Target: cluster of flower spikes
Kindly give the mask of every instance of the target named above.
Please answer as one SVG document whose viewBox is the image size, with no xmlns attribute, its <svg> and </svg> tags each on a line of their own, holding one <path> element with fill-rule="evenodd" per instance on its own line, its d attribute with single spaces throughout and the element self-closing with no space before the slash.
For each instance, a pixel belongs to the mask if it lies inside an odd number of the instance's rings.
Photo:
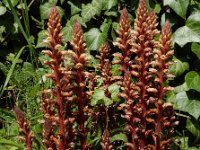
<svg viewBox="0 0 200 150">
<path fill-rule="evenodd" d="M 128 124 L 126 128 L 128 135 L 129 142 L 125 144 L 132 150 L 147 149 L 154 149 L 158 150 L 163 149 L 170 149 L 171 140 L 171 136 L 175 122 L 173 107 L 170 103 L 164 103 L 165 93 L 173 88 L 164 85 L 166 80 L 174 76 L 169 73 L 169 67 L 172 63 L 171 58 L 173 54 L 173 50 L 171 50 L 171 30 L 168 20 L 164 25 L 161 33 L 159 42 L 154 40 L 155 36 L 159 33 L 157 29 L 156 16 L 153 11 L 149 12 L 147 8 L 145 0 L 140 0 L 134 26 L 134 30 L 132 30 L 128 17 L 128 13 L 125 7 L 122 11 L 119 24 L 118 37 L 114 43 L 121 51 L 121 53 L 115 53 L 114 56 L 118 58 L 114 63 L 119 64 L 122 75 L 120 81 L 122 91 L 121 91 L 120 95 L 126 102 L 120 106 L 124 111 L 124 118 L 126 118 Z M 134 57 L 134 59 L 130 58 Z"/>
<path fill-rule="evenodd" d="M 48 45 L 50 50 L 43 50 L 43 53 L 51 59 L 43 63 L 47 65 L 52 69 L 52 73 L 46 75 L 46 77 L 51 78 L 54 83 L 54 89 L 47 89 L 43 90 L 42 99 L 42 110 L 44 114 L 44 121 L 43 142 L 48 149 L 60 149 L 58 150 L 74 149 L 74 143 L 77 136 L 80 140 L 80 146 L 82 150 L 86 150 L 90 146 L 86 142 L 87 131 L 84 126 L 85 122 L 88 117 L 88 111 L 87 107 L 89 94 L 84 90 L 87 88 L 85 84 L 85 80 L 89 73 L 85 72 L 86 62 L 86 45 L 83 39 L 83 31 L 80 24 L 77 21 L 74 25 L 73 37 L 71 43 L 73 50 L 61 50 L 62 39 L 61 28 L 62 28 L 59 14 L 55 7 L 53 7 L 49 16 L 47 37 L 48 37 L 45 41 Z M 72 66 L 68 65 L 65 65 L 65 57 L 70 57 L 73 64 Z M 73 124 L 76 122 L 78 125 L 78 129 L 73 128 Z M 72 108 L 75 104 L 78 109 L 72 112 Z"/>
</svg>

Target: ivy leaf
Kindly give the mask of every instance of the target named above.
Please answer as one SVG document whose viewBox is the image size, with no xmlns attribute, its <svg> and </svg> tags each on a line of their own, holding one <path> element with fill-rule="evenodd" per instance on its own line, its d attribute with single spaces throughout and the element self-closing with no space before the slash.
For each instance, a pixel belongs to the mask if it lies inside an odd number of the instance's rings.
<svg viewBox="0 0 200 150">
<path fill-rule="evenodd" d="M 164 6 L 168 5 L 170 7 L 181 17 L 184 19 L 186 18 L 186 15 L 189 3 L 189 0 L 164 0 Z"/>
<path fill-rule="evenodd" d="M 85 34 L 87 45 L 89 50 L 96 50 L 107 40 L 108 32 L 110 28 L 111 24 L 111 23 L 110 19 L 107 23 L 107 21 L 103 21 L 105 22 L 101 25 L 100 30 L 97 28 L 93 28 L 91 29 L 87 32 Z"/>
<path fill-rule="evenodd" d="M 107 8 L 108 10 L 117 5 L 117 0 L 107 0 Z"/>
<path fill-rule="evenodd" d="M 200 83 L 200 77 L 198 73 L 194 71 L 190 71 L 192 72 L 187 73 L 185 77 L 185 79 L 187 86 L 191 89 L 193 89 L 199 92 L 200 92 L 200 85 L 199 87 Z"/>
<path fill-rule="evenodd" d="M 200 23 L 200 12 L 197 12 L 188 17 L 187 22 L 186 20 L 186 25 L 177 29 L 174 34 L 174 41 L 179 45 L 182 47 L 186 44 L 190 42 L 200 42 L 200 27 L 199 29 Z"/>
<path fill-rule="evenodd" d="M 0 16 L 5 14 L 7 10 L 6 7 L 2 6 L 0 6 Z"/>
<path fill-rule="evenodd" d="M 185 72 L 187 70 L 189 70 L 189 66 L 188 62 L 183 62 L 178 59 L 175 59 L 175 64 L 173 64 L 170 68 L 170 72 L 172 72 L 175 76 L 179 76 Z"/>
<path fill-rule="evenodd" d="M 79 8 L 70 1 L 66 2 L 71 6 L 71 15 L 74 15 L 80 12 L 82 10 Z"/>
<path fill-rule="evenodd" d="M 116 141 L 120 141 L 127 142 L 128 141 L 127 137 L 124 133 L 121 133 L 117 134 L 112 137 L 111 138 L 111 143 L 115 142 Z"/>
<path fill-rule="evenodd" d="M 174 91 L 177 93 L 185 91 L 189 91 L 190 90 L 185 81 L 182 85 L 176 86 Z"/>
<path fill-rule="evenodd" d="M 102 32 L 97 28 L 93 28 L 91 29 L 85 34 L 86 40 L 88 47 L 89 50 L 96 50 L 106 41 L 107 37 L 108 36 L 104 33 L 100 33 Z"/>
<path fill-rule="evenodd" d="M 10 0 L 11 3 L 14 8 L 17 4 L 18 4 L 19 0 Z M 6 7 L 10 9 L 9 5 L 8 0 L 4 0 L 2 1 Z"/>
<path fill-rule="evenodd" d="M 84 21 L 86 22 L 90 20 L 90 19 L 96 15 L 97 11 L 95 7 L 91 4 L 84 5 L 83 3 L 82 8 L 82 10 L 81 15 Z"/>
<path fill-rule="evenodd" d="M 36 48 L 41 48 L 49 46 L 47 45 L 48 44 L 43 41 L 47 38 L 47 35 L 44 33 L 48 31 L 44 30 L 43 30 L 38 33 L 38 38 Z"/>
<path fill-rule="evenodd" d="M 192 48 L 192 52 L 194 52 L 198 58 L 199 60 L 200 58 L 200 45 L 196 43 L 192 43 L 191 50 Z"/>
<path fill-rule="evenodd" d="M 189 119 L 187 119 L 187 123 L 186 128 L 194 135 L 199 138 L 200 138 L 200 127 L 196 121 L 194 123 Z"/>
<path fill-rule="evenodd" d="M 121 99 L 117 96 L 119 95 L 120 86 L 115 83 L 111 85 L 108 87 L 108 90 L 111 94 L 111 99 L 115 102 L 117 102 Z"/>
<path fill-rule="evenodd" d="M 103 89 L 96 89 L 95 88 L 94 93 L 92 96 L 91 102 L 91 106 L 94 106 L 98 104 L 105 104 L 103 105 L 108 106 L 112 104 L 114 102 L 112 100 L 105 96 L 105 93 Z"/>
<path fill-rule="evenodd" d="M 61 33 L 62 31 L 63 35 L 64 42 L 68 42 L 71 41 L 73 33 L 73 28 L 75 21 L 78 21 L 82 26 L 86 27 L 86 25 L 83 19 L 81 19 L 83 18 L 78 15 L 80 14 L 75 14 L 77 15 L 72 16 L 69 21 L 68 21 L 66 25 L 62 30 Z"/>
<path fill-rule="evenodd" d="M 177 110 L 178 110 L 189 113 L 191 115 L 196 119 L 198 119 L 198 118 L 200 115 L 200 110 L 199 112 L 200 105 L 200 101 L 198 100 L 189 99 L 189 98 L 186 92 L 181 92 L 177 94 L 175 100 L 174 98 L 171 102 L 174 104 L 174 108 Z"/>
<path fill-rule="evenodd" d="M 40 11 L 41 19 L 48 19 L 50 12 L 53 6 L 55 6 L 56 2 L 57 1 L 54 2 L 53 0 L 52 2 L 48 2 L 41 5 L 40 6 Z M 61 18 L 64 14 L 64 12 L 62 8 L 58 6 L 56 6 L 57 9 L 60 15 Z"/>
</svg>

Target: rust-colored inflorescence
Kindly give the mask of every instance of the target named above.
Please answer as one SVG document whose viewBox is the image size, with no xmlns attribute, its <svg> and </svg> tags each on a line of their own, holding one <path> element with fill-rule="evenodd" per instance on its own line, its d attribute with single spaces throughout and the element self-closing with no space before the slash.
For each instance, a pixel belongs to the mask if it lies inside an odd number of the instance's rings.
<svg viewBox="0 0 200 150">
<path fill-rule="evenodd" d="M 51 148 L 55 147 L 60 150 L 71 149 L 71 143 L 73 139 L 72 124 L 74 120 L 71 111 L 70 113 L 72 96 L 68 74 L 64 72 L 66 72 L 66 68 L 63 67 L 64 57 L 65 52 L 60 50 L 61 44 L 61 39 L 62 35 L 61 32 L 61 28 L 62 28 L 59 14 L 55 7 L 53 7 L 50 14 L 48 24 L 48 29 L 46 42 L 48 43 L 50 50 L 43 50 L 43 53 L 47 55 L 51 59 L 43 63 L 47 65 L 52 69 L 52 73 L 45 75 L 54 81 L 55 87 L 52 89 L 46 89 L 43 91 L 42 102 L 42 110 L 44 114 L 45 119 L 44 124 L 43 141 L 47 148 Z M 55 132 L 55 128 L 59 128 L 57 132 Z"/>
<path fill-rule="evenodd" d="M 24 135 L 18 137 L 20 138 L 20 139 L 24 141 L 25 145 L 25 150 L 32 150 L 32 143 L 34 135 L 33 134 L 30 130 L 30 125 L 26 118 L 24 113 L 16 106 L 14 109 L 17 121 L 19 125 L 19 132 Z"/>
<path fill-rule="evenodd" d="M 86 54 L 86 44 L 84 40 L 82 27 L 81 26 L 79 22 L 75 22 L 73 30 L 73 37 L 71 43 L 73 51 L 69 50 L 68 52 L 71 56 L 72 62 L 73 60 L 74 65 L 71 70 L 71 73 L 73 77 L 74 85 L 73 89 L 75 96 L 74 100 L 77 106 L 78 106 L 78 110 L 76 118 L 76 120 L 78 124 L 78 136 L 80 140 L 81 149 L 84 150 L 88 149 L 89 145 L 86 142 L 87 135 L 87 131 L 84 125 L 88 117 L 88 108 L 87 108 L 89 100 L 89 95 L 87 94 L 85 81 L 86 79 L 86 75 L 89 74 L 85 71 L 87 63 Z"/>
</svg>

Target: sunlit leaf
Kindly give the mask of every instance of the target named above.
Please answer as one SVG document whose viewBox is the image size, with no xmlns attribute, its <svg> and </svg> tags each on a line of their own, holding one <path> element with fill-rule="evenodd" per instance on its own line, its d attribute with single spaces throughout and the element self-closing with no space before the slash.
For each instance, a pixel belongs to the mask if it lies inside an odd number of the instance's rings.
<svg viewBox="0 0 200 150">
<path fill-rule="evenodd" d="M 186 15 L 189 4 L 189 0 L 164 0 L 164 5 L 168 5 L 169 6 L 180 16 L 184 19 L 186 18 Z"/>
<path fill-rule="evenodd" d="M 178 59 L 175 59 L 175 63 L 171 66 L 170 70 L 174 75 L 178 77 L 179 76 L 185 72 L 187 70 L 189 70 L 189 66 L 188 62 L 183 62 Z"/>
<path fill-rule="evenodd" d="M 199 110 L 200 106 L 200 102 L 199 100 L 189 99 L 189 98 L 186 92 L 181 92 L 177 94 L 175 99 L 173 99 L 172 103 L 174 103 L 174 107 L 177 111 L 178 110 L 189 113 L 191 115 L 195 118 L 198 119 L 199 115 L 200 117 L 200 112 Z"/>
<path fill-rule="evenodd" d="M 200 58 L 200 45 L 196 43 L 192 43 L 192 48 L 191 46 L 192 52 L 194 52 L 195 53 L 199 60 Z"/>
<path fill-rule="evenodd" d="M 198 73 L 194 71 L 190 71 L 192 72 L 187 73 L 185 77 L 185 79 L 187 86 L 191 89 L 193 89 L 199 92 L 200 92 L 200 85 L 199 87 L 200 83 L 200 77 Z"/>
</svg>

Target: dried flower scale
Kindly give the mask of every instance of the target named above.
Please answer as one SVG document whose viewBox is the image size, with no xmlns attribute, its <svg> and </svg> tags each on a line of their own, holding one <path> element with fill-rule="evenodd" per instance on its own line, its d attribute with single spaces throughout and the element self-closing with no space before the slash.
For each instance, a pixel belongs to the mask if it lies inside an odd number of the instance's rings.
<svg viewBox="0 0 200 150">
<path fill-rule="evenodd" d="M 174 131 L 174 127 L 177 123 L 175 120 L 175 114 L 171 103 L 165 102 L 165 98 L 168 91 L 173 90 L 173 88 L 166 85 L 167 80 L 174 77 L 169 71 L 169 67 L 173 64 L 172 59 L 173 51 L 171 45 L 171 30 L 169 20 L 165 23 L 160 33 L 157 28 L 158 27 L 156 12 L 147 10 L 146 0 L 139 0 L 139 3 L 133 28 L 131 25 L 127 9 L 123 8 L 119 21 L 119 26 L 116 39 L 111 46 L 107 42 L 100 46 L 98 55 L 99 63 L 96 67 L 98 72 L 88 70 L 87 46 L 84 37 L 84 33 L 80 23 L 76 20 L 73 27 L 72 39 L 70 43 L 71 50 L 63 50 L 61 19 L 55 5 L 51 10 L 48 21 L 48 25 L 47 38 L 44 42 L 48 43 L 48 50 L 43 50 L 42 53 L 50 58 L 43 63 L 51 69 L 51 73 L 45 75 L 46 77 L 53 81 L 51 88 L 42 90 L 41 107 L 44 116 L 43 125 L 43 144 L 49 150 L 67 150 L 78 149 L 85 150 L 92 149 L 92 143 L 87 141 L 90 133 L 88 125 L 88 120 L 92 119 L 91 124 L 101 126 L 99 144 L 102 150 L 110 150 L 115 149 L 115 143 L 111 141 L 112 133 L 111 129 L 116 120 L 115 116 L 121 116 L 126 124 L 122 126 L 127 137 L 127 142 L 124 142 L 125 149 L 134 150 L 170 150 L 170 146 L 173 141 L 171 137 Z M 108 89 L 113 83 L 120 87 L 120 91 L 118 94 L 121 100 L 114 105 L 105 106 L 103 105 L 94 107 L 90 105 L 90 101 L 95 90 L 100 86 L 104 96 L 111 100 L 112 93 Z M 30 130 L 30 126 L 28 122 L 25 118 L 25 114 L 17 107 L 15 109 L 16 116 L 24 142 L 27 150 L 32 150 L 33 133 Z M 120 75 L 113 76 L 111 69 L 113 64 L 119 66 Z M 71 59 L 70 65 L 66 63 L 66 59 Z M 158 42 L 155 37 L 160 34 L 160 38 Z M 97 79 L 103 80 L 98 86 Z M 118 107 L 119 112 L 115 112 Z M 113 61 L 111 56 L 114 56 Z M 104 122 L 98 123 L 103 120 Z"/>
</svg>

